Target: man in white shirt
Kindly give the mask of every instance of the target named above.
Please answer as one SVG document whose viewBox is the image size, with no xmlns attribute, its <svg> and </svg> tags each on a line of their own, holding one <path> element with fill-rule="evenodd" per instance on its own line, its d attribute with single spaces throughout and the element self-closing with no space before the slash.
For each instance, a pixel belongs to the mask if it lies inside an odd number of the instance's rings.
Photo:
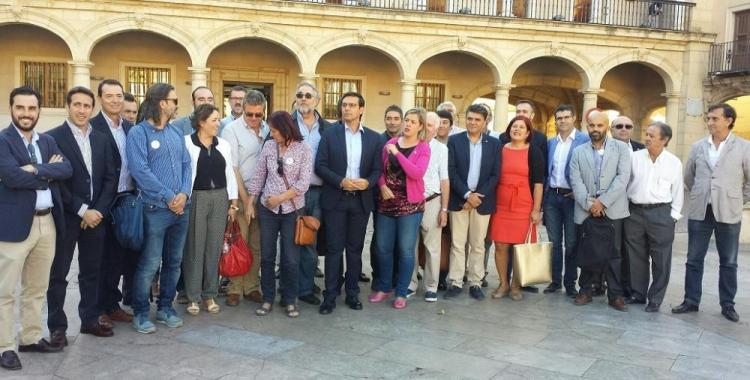
<svg viewBox="0 0 750 380">
<path fill-rule="evenodd" d="M 632 304 L 647 304 L 645 312 L 658 312 L 666 291 L 670 275 L 672 252 L 676 221 L 681 218 L 681 210 L 683 202 L 682 164 L 678 157 L 665 149 L 672 136 L 672 131 L 669 125 L 658 122 L 648 126 L 645 141 L 646 149 L 634 152 L 631 157 L 632 170 L 627 192 L 630 203 L 630 217 L 624 221 L 624 238 L 629 256 L 631 283 L 631 297 L 625 302 Z M 649 288 L 649 278 L 650 268 L 653 272 L 653 280 Z"/>
<path fill-rule="evenodd" d="M 424 270 L 425 302 L 437 302 L 437 291 L 440 271 L 442 232 L 447 223 L 448 217 L 448 204 L 450 187 L 448 169 L 448 147 L 435 139 L 437 129 L 440 119 L 436 112 L 427 112 L 426 123 L 431 154 L 427 170 L 424 176 L 425 194 L 425 209 L 421 223 L 421 232 L 423 239 L 425 259 Z M 409 288 L 410 292 L 416 291 L 418 284 L 417 276 L 418 266 L 416 264 Z"/>
</svg>

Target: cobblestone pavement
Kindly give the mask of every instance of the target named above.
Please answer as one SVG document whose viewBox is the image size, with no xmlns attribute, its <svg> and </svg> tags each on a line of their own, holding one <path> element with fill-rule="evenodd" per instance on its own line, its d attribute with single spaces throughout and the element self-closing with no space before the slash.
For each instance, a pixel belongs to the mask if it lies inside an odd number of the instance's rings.
<svg viewBox="0 0 750 380">
<path fill-rule="evenodd" d="M 288 319 L 278 306 L 268 317 L 258 317 L 253 314 L 255 306 L 246 302 L 235 308 L 223 306 L 220 315 L 185 316 L 183 306 L 177 305 L 186 326 L 173 330 L 159 324 L 156 334 L 141 335 L 126 324 L 117 324 L 114 338 L 99 338 L 77 334 L 77 285 L 72 272 L 66 308 L 70 321 L 70 345 L 60 354 L 20 354 L 24 369 L 19 372 L 0 371 L 1 379 L 249 379 L 305 378 L 328 379 L 348 378 L 501 379 L 562 379 L 581 378 L 604 379 L 645 379 L 750 378 L 750 275 L 749 246 L 742 246 L 737 310 L 742 319 L 734 324 L 721 317 L 717 291 L 718 259 L 713 247 L 707 258 L 701 312 L 687 315 L 671 315 L 670 308 L 682 301 L 687 236 L 682 222 L 675 244 L 671 282 L 661 313 L 646 314 L 638 304 L 625 314 L 608 308 L 602 296 L 588 306 L 576 307 L 563 295 L 526 294 L 520 303 L 509 299 L 476 301 L 466 293 L 454 300 L 425 303 L 421 292 L 411 299 L 406 310 L 396 311 L 389 302 L 373 305 L 365 303 L 369 285 L 363 283 L 361 299 L 365 302 L 364 311 L 349 310 L 341 299 L 332 315 L 320 316 L 315 308 L 302 303 L 300 319 Z M 497 284 L 497 275 L 489 275 L 490 289 Z"/>
</svg>

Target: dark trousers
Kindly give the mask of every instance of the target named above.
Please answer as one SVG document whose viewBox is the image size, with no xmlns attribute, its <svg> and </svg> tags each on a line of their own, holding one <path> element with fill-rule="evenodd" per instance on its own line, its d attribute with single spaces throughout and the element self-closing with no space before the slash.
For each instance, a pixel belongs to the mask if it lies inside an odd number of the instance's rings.
<svg viewBox="0 0 750 380">
<path fill-rule="evenodd" d="M 296 303 L 298 288 L 300 246 L 294 243 L 296 220 L 296 213 L 292 212 L 285 214 L 277 214 L 269 210 L 264 205 L 258 205 L 258 211 L 261 239 L 261 289 L 264 302 L 273 303 L 275 298 L 276 291 L 275 267 L 277 252 L 277 241 L 281 242 L 280 257 L 280 283 L 281 301 L 286 304 L 291 305 Z"/>
<path fill-rule="evenodd" d="M 57 240 L 55 255 L 51 269 L 49 287 L 47 292 L 48 312 L 48 327 L 50 331 L 60 330 L 67 331 L 68 323 L 64 308 L 65 299 L 68 282 L 66 278 L 69 272 L 74 255 L 76 245 L 78 245 L 78 262 L 79 266 L 78 285 L 81 297 L 78 307 L 79 315 L 82 325 L 96 324 L 101 312 L 99 308 L 98 296 L 100 269 L 104 245 L 106 220 L 94 228 L 80 229 L 81 217 L 65 213 L 65 235 Z"/>
<path fill-rule="evenodd" d="M 326 289 L 324 295 L 326 300 L 334 300 L 339 295 L 341 285 L 339 281 L 344 250 L 346 251 L 345 291 L 347 296 L 357 296 L 359 292 L 358 279 L 361 272 L 362 264 L 361 258 L 369 215 L 362 209 L 360 195 L 343 197 L 335 209 L 323 210 L 324 219 L 326 224 L 326 235 L 328 246 L 328 250 L 325 260 L 325 281 Z"/>
<path fill-rule="evenodd" d="M 552 283 L 558 285 L 564 285 L 567 290 L 575 290 L 575 285 L 578 275 L 578 270 L 576 260 L 577 229 L 574 220 L 575 201 L 571 196 L 567 197 L 554 191 L 546 191 L 544 198 L 544 216 L 546 229 L 552 245 Z"/>
<path fill-rule="evenodd" d="M 99 307 L 103 313 L 111 313 L 120 308 L 119 302 L 123 300 L 123 305 L 132 303 L 132 285 L 133 277 L 137 263 L 139 252 L 130 250 L 121 246 L 114 235 L 114 227 L 110 220 L 107 219 L 105 228 L 106 234 L 102 258 L 99 282 L 99 289 L 98 293 Z M 123 277 L 122 290 L 120 290 L 120 280 Z"/>
<path fill-rule="evenodd" d="M 582 269 L 579 280 L 580 288 L 580 293 L 592 294 L 592 284 L 599 278 L 600 274 L 603 274 L 608 287 L 607 294 L 610 300 L 623 296 L 623 289 L 620 281 L 621 271 L 621 261 L 622 231 L 623 219 L 612 220 L 614 227 L 613 245 L 615 252 L 615 258 L 611 259 L 599 269 Z M 577 237 L 577 241 L 581 240 L 583 229 L 581 225 L 576 225 Z"/>
<path fill-rule="evenodd" d="M 672 253 L 672 247 L 675 231 L 675 223 L 671 216 L 671 206 L 667 204 L 651 208 L 645 208 L 630 204 L 630 217 L 624 220 L 624 239 L 629 255 L 631 290 L 632 296 L 640 300 L 647 300 L 652 303 L 661 304 L 665 295 L 670 276 Z M 653 280 L 649 288 L 650 272 L 652 272 Z"/>
<path fill-rule="evenodd" d="M 708 205 L 705 220 L 688 220 L 688 247 L 685 284 L 685 302 L 694 305 L 700 305 L 702 293 L 702 279 L 704 271 L 704 262 L 711 236 L 714 233 L 720 263 L 719 270 L 719 296 L 721 305 L 734 305 L 734 299 L 737 289 L 737 263 L 739 243 L 739 238 L 741 223 L 731 224 L 716 222 L 711 206 Z"/>
</svg>

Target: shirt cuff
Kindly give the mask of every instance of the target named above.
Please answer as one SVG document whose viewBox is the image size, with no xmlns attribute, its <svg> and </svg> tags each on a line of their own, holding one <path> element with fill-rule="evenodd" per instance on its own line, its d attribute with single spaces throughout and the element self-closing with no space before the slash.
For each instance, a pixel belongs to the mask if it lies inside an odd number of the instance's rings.
<svg viewBox="0 0 750 380">
<path fill-rule="evenodd" d="M 82 218 L 87 210 L 88 210 L 89 206 L 86 204 L 82 204 L 82 205 L 78 211 L 78 215 Z"/>
<path fill-rule="evenodd" d="M 471 193 L 471 191 L 467 191 L 464 195 L 464 199 L 468 199 L 468 198 Z"/>
</svg>

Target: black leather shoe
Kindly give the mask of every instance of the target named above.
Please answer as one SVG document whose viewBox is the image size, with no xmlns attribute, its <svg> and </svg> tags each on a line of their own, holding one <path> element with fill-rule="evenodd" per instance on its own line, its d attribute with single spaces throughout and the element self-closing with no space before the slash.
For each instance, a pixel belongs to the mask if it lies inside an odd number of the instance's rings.
<svg viewBox="0 0 750 380">
<path fill-rule="evenodd" d="M 318 285 L 314 285 L 313 288 L 313 293 L 316 294 L 321 294 L 322 290 L 321 289 Z"/>
<path fill-rule="evenodd" d="M 321 268 L 316 267 L 314 276 L 317 278 L 322 278 L 324 277 L 324 273 L 319 269 Z"/>
<path fill-rule="evenodd" d="M 653 313 L 658 312 L 659 312 L 660 306 L 660 304 L 654 303 L 649 302 L 647 306 L 644 308 L 645 312 Z"/>
<path fill-rule="evenodd" d="M 323 315 L 331 314 L 335 308 L 336 306 L 334 301 L 325 301 L 320 305 L 319 309 L 319 313 Z"/>
<path fill-rule="evenodd" d="M 646 300 L 645 299 L 641 299 L 634 297 L 626 297 L 625 299 L 625 303 L 628 304 L 646 304 Z"/>
<path fill-rule="evenodd" d="M 10 350 L 3 352 L 0 356 L 0 367 L 10 370 L 18 370 L 23 369 L 19 358 L 15 351 Z"/>
<path fill-rule="evenodd" d="M 730 321 L 734 322 L 738 322 L 739 320 L 739 316 L 737 312 L 735 310 L 734 306 L 730 304 L 729 304 L 722 306 L 722 312 L 721 312 L 724 317 Z"/>
<path fill-rule="evenodd" d="M 616 310 L 623 312 L 627 312 L 628 311 L 628 307 L 623 297 L 616 297 L 618 298 L 610 299 L 608 302 L 609 306 L 615 309 Z"/>
<path fill-rule="evenodd" d="M 345 302 L 349 307 L 350 309 L 355 310 L 362 310 L 363 306 L 361 302 L 359 300 L 357 296 L 347 296 L 345 300 Z"/>
<path fill-rule="evenodd" d="M 530 293 L 539 293 L 539 289 L 534 286 L 525 286 L 527 287 L 522 287 L 522 291 Z"/>
<path fill-rule="evenodd" d="M 677 314 L 682 314 L 692 312 L 696 312 L 700 311 L 698 305 L 693 305 L 686 302 L 683 302 L 683 303 L 676 307 L 672 308 L 672 313 Z"/>
<path fill-rule="evenodd" d="M 82 325 L 80 331 L 81 334 L 88 334 L 93 335 L 99 337 L 110 337 L 114 335 L 113 331 L 102 326 L 101 324 L 96 323 L 89 325 Z"/>
<path fill-rule="evenodd" d="M 548 294 L 555 293 L 561 289 L 561 287 L 560 285 L 555 283 L 551 283 L 548 287 L 544 289 L 543 293 L 546 294 Z"/>
<path fill-rule="evenodd" d="M 571 298 L 575 298 L 578 294 L 578 291 L 574 288 L 566 288 L 566 290 L 565 292 L 567 297 Z"/>
<path fill-rule="evenodd" d="M 364 273 L 360 273 L 358 280 L 360 282 L 370 282 L 370 278 L 367 277 Z"/>
<path fill-rule="evenodd" d="M 68 341 L 66 335 L 66 331 L 62 330 L 55 330 L 51 332 L 50 337 L 50 344 L 54 346 L 56 346 L 63 347 L 68 346 Z"/>
<path fill-rule="evenodd" d="M 19 352 L 28 352 L 49 353 L 58 352 L 62 351 L 63 347 L 61 346 L 54 346 L 47 341 L 47 340 L 42 338 L 36 343 L 31 344 L 27 345 L 19 345 Z"/>
<path fill-rule="evenodd" d="M 311 305 L 320 305 L 321 303 L 320 299 L 312 293 L 307 295 L 299 297 L 299 300 Z"/>
<path fill-rule="evenodd" d="M 481 300 L 485 299 L 485 296 L 481 288 L 481 287 L 475 285 L 470 287 L 469 292 L 471 297 L 477 300 Z"/>
</svg>

